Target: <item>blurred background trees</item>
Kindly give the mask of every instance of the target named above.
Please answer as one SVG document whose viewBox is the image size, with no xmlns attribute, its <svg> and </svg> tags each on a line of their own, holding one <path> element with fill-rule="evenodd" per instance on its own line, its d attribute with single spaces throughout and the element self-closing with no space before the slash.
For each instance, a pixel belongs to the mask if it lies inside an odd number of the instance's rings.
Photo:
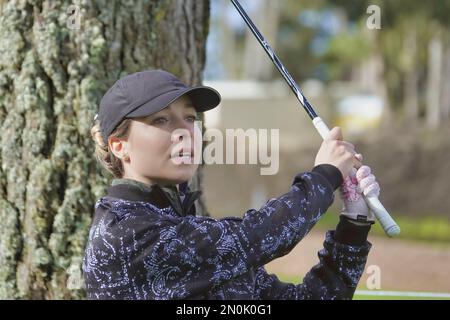
<svg viewBox="0 0 450 320">
<path fill-rule="evenodd" d="M 373 227 L 368 240 L 374 244 L 367 266 L 379 266 L 382 271 L 382 289 L 441 291 L 450 292 L 450 282 L 445 271 L 450 260 L 450 196 L 450 128 L 449 124 L 450 92 L 450 0 L 283 0 L 279 1 L 239 0 L 322 118 L 331 126 L 343 126 L 344 138 L 351 141 L 364 156 L 364 162 L 373 169 L 381 186 L 381 200 L 402 228 L 401 240 L 387 239 L 377 223 Z M 286 192 L 295 174 L 312 168 L 321 140 L 294 96 L 230 2 L 226 0 L 212 0 L 211 25 L 207 43 L 206 83 L 215 87 L 221 92 L 223 99 L 220 107 L 205 114 L 207 126 L 221 128 L 253 128 L 278 129 L 280 136 L 279 173 L 261 177 L 258 166 L 243 165 L 237 166 L 210 165 L 205 167 L 205 195 L 211 214 L 215 217 L 242 215 L 250 208 L 258 209 L 270 198 Z M 324 230 L 335 229 L 342 203 L 336 193 L 335 202 L 311 233 L 288 255 L 266 266 L 287 282 L 298 282 L 317 259 L 317 252 L 322 246 Z M 373 5 L 378 6 L 380 15 L 380 29 L 371 29 L 373 21 Z M 440 251 L 435 244 L 419 243 L 418 240 L 443 244 Z M 364 287 L 365 277 L 359 284 Z"/>
<path fill-rule="evenodd" d="M 300 82 L 311 78 L 318 79 L 328 84 L 334 81 L 348 81 L 368 92 L 384 95 L 387 113 L 399 120 L 413 121 L 432 129 L 448 125 L 450 104 L 449 84 L 450 78 L 450 1 L 427 1 L 409 0 L 389 1 L 329 0 L 309 1 L 287 0 L 274 2 L 265 0 L 249 1 L 241 0 L 242 3 L 296 80 Z M 207 66 L 207 78 L 215 79 L 219 78 L 264 80 L 277 79 L 279 74 L 268 61 L 259 45 L 240 19 L 229 1 L 217 0 L 213 2 L 214 26 L 220 35 L 220 41 L 210 45 L 219 47 L 219 57 L 210 58 L 211 64 Z M 371 15 L 366 9 L 371 5 L 377 5 L 381 10 L 381 30 L 369 30 L 365 24 Z M 211 65 L 218 62 L 224 65 L 222 71 L 213 71 L 219 67 Z"/>
<path fill-rule="evenodd" d="M 450 292 L 450 282 L 445 271 L 450 260 L 450 160 L 450 72 L 450 0 L 283 0 L 279 1 L 239 0 L 320 115 L 330 126 L 339 125 L 344 129 L 344 139 L 351 141 L 364 156 L 364 162 L 373 169 L 381 186 L 381 200 L 402 228 L 401 240 L 386 239 L 378 223 L 373 227 L 368 240 L 374 244 L 367 265 L 379 266 L 382 271 L 382 289 L 441 291 Z M 244 214 L 250 208 L 258 209 L 270 198 L 286 192 L 295 174 L 311 169 L 321 140 L 294 96 L 230 2 L 226 0 L 211 0 L 211 25 L 207 43 L 206 82 L 219 90 L 223 98 L 220 108 L 205 113 L 206 126 L 221 128 L 254 128 L 279 129 L 280 151 L 279 172 L 272 176 L 260 176 L 258 165 L 205 166 L 205 195 L 211 214 L 216 217 Z M 298 282 L 317 260 L 317 252 L 322 246 L 324 230 L 334 230 L 342 204 L 337 194 L 333 205 L 310 234 L 288 255 L 269 264 L 267 268 L 288 282 Z M 374 12 L 368 6 L 378 6 L 380 15 L 380 29 L 370 29 Z M 434 244 L 416 241 L 444 243 L 439 251 Z M 360 283 L 363 288 L 366 274 Z"/>
<path fill-rule="evenodd" d="M 365 156 L 366 163 L 373 168 L 382 186 L 381 198 L 394 215 L 419 218 L 440 216 L 450 225 L 449 175 L 450 141 L 450 0 L 431 0 L 426 2 L 415 0 L 303 0 L 259 1 L 240 0 L 244 7 L 319 113 L 329 124 L 343 126 L 345 138 L 355 143 Z M 246 175 L 249 182 L 243 189 L 258 190 L 253 193 L 231 194 L 237 201 L 225 210 L 207 186 L 213 187 L 214 179 L 208 179 L 206 191 L 214 212 L 239 211 L 263 203 L 246 199 L 262 199 L 279 194 L 290 177 L 298 171 L 310 169 L 320 140 L 274 66 L 228 0 L 212 1 L 212 22 L 207 47 L 206 80 L 222 89 L 224 99 L 221 110 L 215 122 L 224 127 L 255 127 L 280 128 L 280 143 L 293 142 L 281 150 L 280 172 L 277 176 L 264 178 L 233 168 L 206 168 L 210 177 L 224 169 L 230 177 L 235 169 L 236 177 Z M 373 15 L 368 6 L 378 6 L 381 20 L 379 29 L 367 27 Z M 230 192 L 230 185 L 225 178 L 222 192 Z M 246 97 L 239 96 L 243 91 L 248 93 Z"/>
</svg>

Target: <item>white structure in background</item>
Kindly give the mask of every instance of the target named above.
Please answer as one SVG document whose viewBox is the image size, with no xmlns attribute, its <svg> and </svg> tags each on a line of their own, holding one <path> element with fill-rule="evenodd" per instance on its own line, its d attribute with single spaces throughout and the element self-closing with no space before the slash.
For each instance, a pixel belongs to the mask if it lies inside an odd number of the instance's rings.
<svg viewBox="0 0 450 320">
<path fill-rule="evenodd" d="M 205 81 L 204 85 L 212 87 L 221 93 L 222 100 L 255 100 L 266 99 L 281 98 L 288 93 L 284 86 L 286 86 L 282 81 L 266 82 L 267 83 L 248 80 L 244 80 L 240 81 Z M 220 127 L 221 123 L 221 114 L 223 111 L 220 105 L 220 106 L 205 113 L 205 126 L 208 128 Z M 248 126 L 251 126 L 250 122 Z"/>
<path fill-rule="evenodd" d="M 241 128 L 245 130 L 249 128 L 260 129 L 279 129 L 280 151 L 290 151 L 297 150 L 306 144 L 316 145 L 321 139 L 311 124 L 309 118 L 284 80 L 280 78 L 275 81 L 266 82 L 246 80 L 234 81 L 204 81 L 205 85 L 210 86 L 218 90 L 222 97 L 221 105 L 217 108 L 205 112 L 205 127 L 223 130 L 230 128 Z M 325 106 L 324 91 L 323 83 L 316 80 L 308 80 L 301 84 L 305 94 L 313 105 L 317 103 L 316 111 L 321 114 L 322 118 L 327 119 L 328 110 Z"/>
<path fill-rule="evenodd" d="M 337 111 L 336 120 L 337 124 L 343 128 L 344 132 L 355 135 L 363 133 L 364 131 L 378 127 L 381 121 L 383 110 L 383 102 L 380 97 L 373 95 L 365 95 L 361 94 L 359 95 L 353 95 L 342 98 L 337 105 Z"/>
</svg>

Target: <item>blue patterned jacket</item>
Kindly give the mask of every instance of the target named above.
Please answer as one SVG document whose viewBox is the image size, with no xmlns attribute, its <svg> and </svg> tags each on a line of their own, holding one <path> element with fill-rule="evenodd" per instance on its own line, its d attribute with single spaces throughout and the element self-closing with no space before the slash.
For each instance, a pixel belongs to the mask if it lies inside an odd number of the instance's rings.
<svg viewBox="0 0 450 320">
<path fill-rule="evenodd" d="M 338 169 L 330 165 L 319 165 L 309 172 L 296 175 L 289 191 L 281 196 L 270 200 L 258 210 L 248 210 L 242 218 L 231 218 L 215 219 L 208 217 L 196 216 L 194 202 L 201 193 L 174 187 L 149 186 L 136 181 L 123 179 L 115 180 L 108 190 L 108 194 L 97 201 L 95 214 L 90 231 L 83 264 L 83 269 L 87 294 L 89 299 L 351 299 L 357 284 L 363 272 L 371 244 L 366 240 L 370 226 L 365 227 L 357 226 L 342 218 L 335 231 L 327 231 L 323 249 L 319 250 L 319 262 L 305 276 L 302 284 L 296 285 L 282 282 L 274 275 L 269 275 L 264 268 L 265 264 L 290 252 L 294 247 L 311 229 L 331 205 L 334 198 L 333 193 L 343 181 Z"/>
</svg>

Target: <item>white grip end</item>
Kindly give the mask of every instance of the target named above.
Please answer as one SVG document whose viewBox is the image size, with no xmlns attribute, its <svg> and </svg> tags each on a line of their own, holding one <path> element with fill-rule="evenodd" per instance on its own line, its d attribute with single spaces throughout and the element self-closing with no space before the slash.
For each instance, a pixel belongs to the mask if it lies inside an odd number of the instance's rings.
<svg viewBox="0 0 450 320">
<path fill-rule="evenodd" d="M 394 237 L 400 235 L 400 228 L 392 218 L 379 200 L 377 196 L 365 197 L 367 203 L 369 207 L 377 218 L 385 232 L 389 237 Z"/>
</svg>

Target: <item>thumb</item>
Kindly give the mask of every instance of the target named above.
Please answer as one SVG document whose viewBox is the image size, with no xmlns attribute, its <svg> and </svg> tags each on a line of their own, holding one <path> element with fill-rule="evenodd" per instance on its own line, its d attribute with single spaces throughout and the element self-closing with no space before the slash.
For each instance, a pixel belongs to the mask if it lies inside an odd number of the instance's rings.
<svg viewBox="0 0 450 320">
<path fill-rule="evenodd" d="M 334 127 L 328 134 L 326 140 L 343 140 L 343 137 L 342 132 L 340 127 Z"/>
</svg>

